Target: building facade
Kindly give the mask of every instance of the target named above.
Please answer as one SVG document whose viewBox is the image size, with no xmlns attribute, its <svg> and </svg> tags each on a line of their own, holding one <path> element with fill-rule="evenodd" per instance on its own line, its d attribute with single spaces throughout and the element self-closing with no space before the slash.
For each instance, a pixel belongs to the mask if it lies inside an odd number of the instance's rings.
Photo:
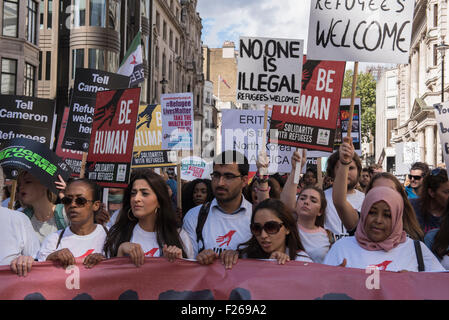
<svg viewBox="0 0 449 320">
<path fill-rule="evenodd" d="M 396 145 L 403 146 L 408 145 L 411 149 L 415 143 L 419 160 L 425 162 L 433 168 L 443 161 L 433 105 L 449 98 L 447 79 L 442 84 L 442 51 L 438 50 L 438 46 L 442 43 L 448 42 L 447 35 L 447 25 L 448 9 L 447 2 L 443 0 L 417 0 L 415 6 L 409 64 L 399 65 L 397 69 L 398 85 L 398 91 L 397 126 L 394 130 L 392 140 Z M 408 157 L 407 148 L 399 147 L 397 157 L 403 159 Z M 445 74 L 448 71 L 445 64 Z M 444 91 L 440 90 L 444 85 Z"/>
<path fill-rule="evenodd" d="M 36 96 L 38 84 L 37 76 L 39 67 L 39 26 L 38 21 L 39 5 L 39 1 L 25 0 L 1 0 L 0 3 L 0 76 L 0 94 Z"/>
</svg>

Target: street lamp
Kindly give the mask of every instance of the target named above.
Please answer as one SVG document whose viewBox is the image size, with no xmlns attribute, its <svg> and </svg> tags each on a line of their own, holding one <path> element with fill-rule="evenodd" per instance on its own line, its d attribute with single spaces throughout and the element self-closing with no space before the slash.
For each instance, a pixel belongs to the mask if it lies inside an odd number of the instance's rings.
<svg viewBox="0 0 449 320">
<path fill-rule="evenodd" d="M 444 102 L 444 84 L 445 86 L 444 79 L 444 64 L 445 50 L 449 49 L 449 45 L 448 45 L 443 42 L 440 43 L 440 44 L 436 46 L 437 50 L 439 50 L 441 54 L 442 61 L 441 84 L 441 102 Z"/>
<path fill-rule="evenodd" d="M 160 82 L 160 83 L 162 86 L 162 93 L 165 94 L 165 90 L 166 86 L 168 83 L 168 82 L 164 77 Z"/>
</svg>

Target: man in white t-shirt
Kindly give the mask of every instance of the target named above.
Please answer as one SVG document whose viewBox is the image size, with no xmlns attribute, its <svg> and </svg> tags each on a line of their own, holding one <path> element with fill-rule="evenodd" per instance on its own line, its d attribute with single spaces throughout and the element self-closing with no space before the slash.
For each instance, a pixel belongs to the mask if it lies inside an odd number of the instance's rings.
<svg viewBox="0 0 449 320">
<path fill-rule="evenodd" d="M 27 216 L 20 212 L 8 209 L 9 208 L 0 207 L 0 265 L 9 265 L 12 261 L 20 256 L 29 256 L 35 259 L 40 246 L 39 241 Z M 3 185 L 4 181 L 2 168 L 0 166 L 0 190 L 3 190 Z"/>
<path fill-rule="evenodd" d="M 362 167 L 359 156 L 354 151 L 352 161 L 348 164 L 349 168 L 347 186 L 347 201 L 352 205 L 354 209 L 360 212 L 363 201 L 365 197 L 364 193 L 360 192 L 355 188 L 360 178 Z M 334 205 L 332 196 L 333 188 L 329 188 L 325 192 L 327 202 L 327 206 L 325 214 L 325 221 L 324 228 L 333 232 L 337 240 L 343 237 L 350 235 L 340 218 Z M 327 164 L 327 175 L 335 180 L 335 170 L 340 158 L 339 151 L 335 151 L 329 158 Z"/>
<path fill-rule="evenodd" d="M 233 250 L 237 249 L 238 245 L 247 241 L 251 238 L 250 226 L 252 211 L 252 204 L 245 199 L 242 193 L 243 188 L 247 185 L 249 166 L 247 158 L 236 151 L 226 151 L 221 154 L 214 160 L 212 178 L 212 189 L 215 197 L 210 204 L 210 208 L 207 212 L 205 204 L 203 211 L 201 211 L 202 206 L 195 207 L 188 211 L 184 218 L 183 229 L 188 233 L 194 248 L 194 255 L 200 264 L 211 264 L 219 256 L 221 252 L 227 249 Z M 197 234 L 197 230 L 198 222 L 204 221 L 198 217 L 206 217 L 202 230 L 199 234 L 202 239 L 198 239 Z"/>
</svg>

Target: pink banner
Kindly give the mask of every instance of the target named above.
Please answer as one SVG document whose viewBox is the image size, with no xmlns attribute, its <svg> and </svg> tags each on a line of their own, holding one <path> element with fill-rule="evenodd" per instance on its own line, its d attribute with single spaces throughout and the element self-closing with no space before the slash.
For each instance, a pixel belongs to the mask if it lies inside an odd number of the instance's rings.
<svg viewBox="0 0 449 320">
<path fill-rule="evenodd" d="M 257 300 L 368 299 L 449 299 L 449 273 L 423 273 L 409 272 L 399 273 L 383 271 L 378 272 L 376 279 L 376 273 L 368 273 L 364 270 L 329 266 L 319 264 L 298 262 L 289 262 L 285 265 L 278 265 L 273 261 L 239 260 L 232 270 L 225 270 L 219 261 L 209 266 L 202 266 L 195 262 L 179 260 L 172 263 L 163 258 L 146 258 L 146 263 L 138 269 L 126 258 L 117 258 L 105 261 L 91 269 L 87 269 L 79 262 L 75 268 L 66 270 L 50 262 L 36 263 L 28 277 L 19 277 L 11 272 L 7 266 L 0 267 L 0 299 L 20 300 L 25 299 L 69 300 L 76 299 L 111 300 L 124 299 L 155 300 L 179 300 L 183 299 L 226 300 L 230 299 Z"/>
</svg>

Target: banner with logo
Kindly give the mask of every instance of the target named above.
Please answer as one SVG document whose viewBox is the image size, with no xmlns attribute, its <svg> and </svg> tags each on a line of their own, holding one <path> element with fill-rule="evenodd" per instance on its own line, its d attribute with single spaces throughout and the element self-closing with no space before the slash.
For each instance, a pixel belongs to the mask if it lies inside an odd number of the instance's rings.
<svg viewBox="0 0 449 320">
<path fill-rule="evenodd" d="M 7 300 L 338 300 L 449 300 L 449 273 L 419 272 L 395 272 L 338 267 L 293 261 L 280 265 L 275 261 L 264 261 L 249 259 L 239 259 L 231 270 L 226 270 L 219 261 L 207 266 L 199 265 L 196 261 L 178 260 L 171 263 L 165 258 L 145 258 L 145 263 L 138 268 L 127 257 L 106 260 L 89 270 L 81 264 L 82 259 L 77 259 L 77 264 L 66 269 L 56 266 L 51 262 L 34 263 L 31 272 L 25 277 L 19 277 L 11 272 L 9 266 L 0 266 L 0 300 Z M 181 318 L 183 310 L 180 308 L 173 311 L 167 310 L 164 316 L 171 319 Z"/>
<path fill-rule="evenodd" d="M 279 104 L 288 105 L 295 105 L 299 104 L 301 88 L 301 81 L 303 54 L 303 40 L 290 39 L 278 39 L 255 37 L 245 37 L 241 36 L 239 49 L 238 62 L 237 95 L 235 100 L 239 103 L 271 105 Z"/>
<path fill-rule="evenodd" d="M 412 35 L 413 19 L 415 1 L 395 0 L 372 1 L 312 0 L 311 4 L 307 53 L 311 59 L 324 60 L 349 61 L 407 64 L 409 60 L 409 52 Z"/>
<path fill-rule="evenodd" d="M 167 150 L 193 150 L 193 136 L 194 132 L 193 127 L 194 123 L 193 104 L 193 93 L 173 93 L 171 94 L 162 94 L 161 98 L 162 118 L 162 149 Z"/>
<path fill-rule="evenodd" d="M 99 70 L 78 68 L 76 71 L 74 86 L 71 99 L 69 116 L 66 128 L 66 132 L 62 144 L 62 148 L 86 152 L 88 152 L 95 106 L 96 95 L 98 92 L 115 89 L 128 88 L 129 82 L 129 77 Z"/>
<path fill-rule="evenodd" d="M 88 174 L 88 178 L 95 181 L 100 185 L 104 187 L 126 188 L 131 169 L 131 165 L 139 102 L 140 102 L 140 88 L 133 88 L 98 92 L 96 101 L 95 110 L 94 121 L 92 125 L 92 133 L 90 142 L 86 168 Z"/>
<path fill-rule="evenodd" d="M 247 156 L 250 166 L 250 172 L 257 171 L 256 163 L 258 159 L 259 151 L 262 151 L 264 120 L 264 110 L 248 110 L 224 109 L 222 112 L 222 122 L 221 129 L 222 151 L 232 150 L 236 150 Z M 270 162 L 268 170 L 271 175 L 277 172 L 287 173 L 285 172 L 291 172 L 291 159 L 292 155 L 295 150 L 293 147 L 267 143 L 265 150 Z M 268 121 L 267 128 L 270 128 L 271 112 L 269 109 L 268 114 Z M 268 136 L 271 132 L 267 130 Z"/>
<path fill-rule="evenodd" d="M 16 179 L 18 175 L 18 170 L 24 170 L 29 172 L 34 176 L 53 193 L 58 194 L 59 191 L 54 184 L 58 180 L 58 174 L 66 181 L 70 178 L 71 171 L 68 165 L 44 144 L 38 142 L 34 140 L 22 138 L 17 138 L 10 141 L 0 152 L 0 165 L 4 170 L 6 177 Z"/>
<path fill-rule="evenodd" d="M 277 134 L 272 141 L 278 144 L 287 145 L 299 148 L 304 148 L 332 152 L 335 138 L 335 134 L 345 69 L 345 62 L 333 61 L 308 60 L 304 56 L 304 63 L 302 71 L 302 86 L 300 102 L 294 106 L 274 106 L 272 114 L 270 129 L 277 130 Z"/>
<path fill-rule="evenodd" d="M 211 179 L 211 174 L 213 171 L 213 162 L 207 162 L 203 159 L 195 156 L 187 157 L 181 160 L 181 180 L 192 181 L 196 179 Z"/>
<path fill-rule="evenodd" d="M 64 110 L 61 126 L 61 128 L 59 132 L 59 136 L 56 148 L 56 152 L 57 156 L 61 157 L 70 167 L 72 171 L 72 176 L 79 177 L 81 169 L 83 152 L 79 151 L 62 148 L 62 143 L 65 133 L 70 109 L 67 106 Z"/>
<path fill-rule="evenodd" d="M 150 104 L 148 105 L 140 105 L 139 110 L 136 128 L 136 133 L 134 143 L 132 168 L 176 166 L 177 155 L 176 151 L 162 150 L 162 118 L 161 105 Z"/>
<path fill-rule="evenodd" d="M 48 147 L 51 147 L 52 130 L 54 118 L 54 112 L 55 104 L 54 100 L 35 98 L 26 96 L 6 95 L 0 95 L 0 147 L 4 146 L 11 140 L 15 138 L 22 138 L 31 139 L 44 144 Z"/>
</svg>

